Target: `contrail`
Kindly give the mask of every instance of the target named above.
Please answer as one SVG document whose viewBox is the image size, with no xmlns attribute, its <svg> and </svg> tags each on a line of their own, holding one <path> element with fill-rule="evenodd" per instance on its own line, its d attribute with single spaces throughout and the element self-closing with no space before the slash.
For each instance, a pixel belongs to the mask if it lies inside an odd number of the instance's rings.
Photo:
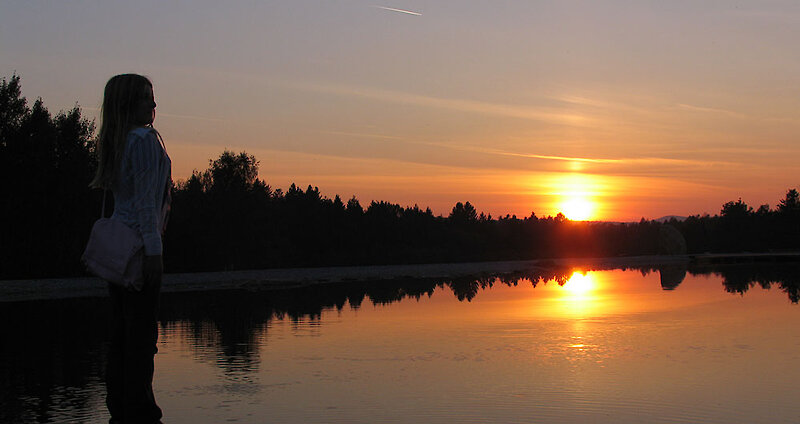
<svg viewBox="0 0 800 424">
<path fill-rule="evenodd" d="M 406 10 L 375 5 L 373 7 L 389 11 L 398 12 L 412 15 L 417 16 L 421 16 L 422 14 L 417 12 Z"/>
</svg>

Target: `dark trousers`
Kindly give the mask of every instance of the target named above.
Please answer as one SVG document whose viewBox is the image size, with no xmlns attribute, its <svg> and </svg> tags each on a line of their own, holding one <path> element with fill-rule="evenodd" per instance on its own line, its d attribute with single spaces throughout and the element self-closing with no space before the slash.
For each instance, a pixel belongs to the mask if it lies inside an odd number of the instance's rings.
<svg viewBox="0 0 800 424">
<path fill-rule="evenodd" d="M 155 401 L 152 386 L 154 367 L 154 356 L 157 351 L 157 312 L 160 287 L 160 282 L 156 284 L 146 284 L 140 292 L 130 291 L 109 283 L 111 303 L 111 341 L 107 363 L 106 376 L 107 397 L 106 403 L 111 415 L 111 423 L 158 423 L 163 414 Z"/>
</svg>

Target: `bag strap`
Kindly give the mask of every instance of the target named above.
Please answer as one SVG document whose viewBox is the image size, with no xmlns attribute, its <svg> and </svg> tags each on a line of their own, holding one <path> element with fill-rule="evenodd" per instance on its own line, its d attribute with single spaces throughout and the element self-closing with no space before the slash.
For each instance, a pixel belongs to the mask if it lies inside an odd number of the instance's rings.
<svg viewBox="0 0 800 424">
<path fill-rule="evenodd" d="M 105 212 L 106 198 L 106 194 L 107 190 L 105 188 L 103 191 L 103 196 L 101 209 L 101 213 L 100 217 L 103 218 L 105 218 Z"/>
</svg>

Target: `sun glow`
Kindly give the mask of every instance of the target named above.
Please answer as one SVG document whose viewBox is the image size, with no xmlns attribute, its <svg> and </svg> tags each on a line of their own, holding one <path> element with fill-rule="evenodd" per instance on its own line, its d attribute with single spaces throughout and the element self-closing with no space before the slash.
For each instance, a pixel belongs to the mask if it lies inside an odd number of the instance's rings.
<svg viewBox="0 0 800 424">
<path fill-rule="evenodd" d="M 564 284 L 563 288 L 574 294 L 584 294 L 592 290 L 595 284 L 593 278 L 589 274 L 585 274 L 578 271 L 575 271 L 568 281 Z"/>
<path fill-rule="evenodd" d="M 561 287 L 562 291 L 560 306 L 560 313 L 562 316 L 575 317 L 582 317 L 594 314 L 600 306 L 598 295 L 595 292 L 596 286 L 596 282 L 592 273 L 584 273 L 576 270 L 565 284 Z"/>
<path fill-rule="evenodd" d="M 560 207 L 562 213 L 569 219 L 575 221 L 582 221 L 590 219 L 593 215 L 594 210 L 594 206 L 592 202 L 585 198 L 579 197 L 575 197 L 564 200 Z"/>
<path fill-rule="evenodd" d="M 594 199 L 600 196 L 604 193 L 604 185 L 598 177 L 591 175 L 576 173 L 570 174 L 563 174 L 557 177 L 551 184 L 553 191 L 552 193 L 557 199 L 554 205 L 555 210 L 562 213 L 569 219 L 575 221 L 582 221 L 586 220 L 597 219 L 597 214 L 598 204 Z"/>
</svg>

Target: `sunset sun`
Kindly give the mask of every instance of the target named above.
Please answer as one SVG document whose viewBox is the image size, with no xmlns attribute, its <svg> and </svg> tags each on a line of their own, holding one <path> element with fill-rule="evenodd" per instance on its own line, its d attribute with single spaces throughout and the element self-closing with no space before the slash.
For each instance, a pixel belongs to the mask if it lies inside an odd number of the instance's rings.
<svg viewBox="0 0 800 424">
<path fill-rule="evenodd" d="M 592 202 L 585 198 L 577 197 L 573 197 L 565 200 L 561 205 L 561 211 L 568 219 L 576 221 L 582 221 L 590 219 L 593 216 L 594 206 Z"/>
<path fill-rule="evenodd" d="M 548 183 L 552 191 L 550 193 L 553 197 L 552 207 L 555 213 L 562 213 L 569 220 L 575 221 L 598 220 L 598 209 L 601 208 L 599 201 L 604 195 L 607 183 L 600 177 L 594 175 L 577 173 L 555 175 Z"/>
</svg>

